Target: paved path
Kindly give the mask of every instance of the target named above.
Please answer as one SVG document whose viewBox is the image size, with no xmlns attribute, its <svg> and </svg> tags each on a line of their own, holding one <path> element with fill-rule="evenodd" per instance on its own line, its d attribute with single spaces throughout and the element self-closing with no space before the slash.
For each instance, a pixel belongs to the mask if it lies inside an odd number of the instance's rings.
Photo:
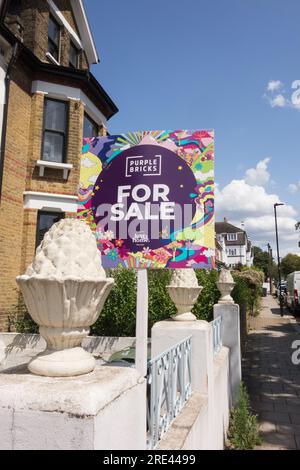
<svg viewBox="0 0 300 470">
<path fill-rule="evenodd" d="M 243 361 L 243 379 L 247 386 L 250 395 L 253 411 L 257 413 L 262 432 L 263 444 L 257 449 L 300 449 L 300 365 L 294 365 L 291 360 L 293 351 L 292 344 L 295 340 L 300 340 L 300 326 L 295 324 L 294 318 L 286 314 L 282 319 L 276 300 L 269 296 L 263 299 L 262 313 L 252 322 L 252 328 L 248 337 L 245 357 Z"/>
</svg>

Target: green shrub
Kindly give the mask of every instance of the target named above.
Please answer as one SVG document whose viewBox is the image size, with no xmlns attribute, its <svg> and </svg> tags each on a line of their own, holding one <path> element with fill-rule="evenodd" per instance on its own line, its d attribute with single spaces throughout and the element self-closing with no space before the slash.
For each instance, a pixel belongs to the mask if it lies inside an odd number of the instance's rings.
<svg viewBox="0 0 300 470">
<path fill-rule="evenodd" d="M 18 303 L 14 306 L 9 317 L 9 331 L 13 330 L 19 333 L 34 334 L 38 333 L 39 328 L 37 324 L 33 320 L 29 314 L 21 294 L 20 293 L 20 298 Z"/>
<path fill-rule="evenodd" d="M 237 405 L 232 412 L 228 435 L 229 445 L 231 447 L 238 450 L 251 450 L 257 445 L 261 444 L 261 438 L 256 415 L 251 414 L 248 393 L 245 385 L 241 383 L 239 391 L 239 397 Z"/>
<path fill-rule="evenodd" d="M 115 285 L 106 302 L 98 320 L 91 329 L 93 335 L 106 336 L 135 336 L 136 310 L 136 272 L 133 270 L 121 269 L 108 271 L 108 275 L 115 279 Z M 170 270 L 148 270 L 149 300 L 149 315 L 148 319 L 149 333 L 154 323 L 165 319 L 176 313 L 175 307 L 167 293 L 166 288 L 170 281 L 172 273 Z"/>
<path fill-rule="evenodd" d="M 91 334 L 101 336 L 135 336 L 136 300 L 136 271 L 122 268 L 108 271 L 108 276 L 115 278 L 115 285 L 111 292 L 97 321 L 91 328 Z M 170 283 L 173 270 L 148 270 L 149 297 L 149 333 L 154 323 L 169 318 L 176 313 L 176 309 L 167 292 L 166 286 Z M 197 318 L 209 321 L 213 320 L 213 306 L 218 302 L 220 295 L 216 285 L 219 273 L 215 270 L 210 271 L 204 270 L 196 270 L 197 279 L 203 289 L 192 311 Z M 236 285 L 233 291 L 233 297 L 236 303 L 246 302 L 249 310 L 254 304 L 258 302 L 258 290 L 253 291 L 250 287 L 247 271 L 234 274 Z M 18 332 L 27 333 L 37 332 L 38 328 L 28 314 L 24 305 L 15 316 L 14 327 Z"/>
<path fill-rule="evenodd" d="M 122 269 L 112 270 L 107 274 L 115 278 L 115 285 L 105 304 L 98 320 L 91 329 L 93 335 L 106 336 L 135 336 L 136 298 L 136 272 L 133 270 Z M 148 324 L 149 334 L 154 323 L 167 319 L 176 313 L 176 308 L 169 296 L 166 287 L 170 282 L 173 270 L 148 270 L 148 276 L 149 298 L 149 311 Z M 218 300 L 220 295 L 216 285 L 217 275 L 217 271 L 211 271 L 197 270 L 196 272 L 199 283 L 204 287 L 194 307 L 193 312 L 199 319 L 204 319 L 210 321 L 213 317 L 213 306 Z"/>
<path fill-rule="evenodd" d="M 115 285 L 111 292 L 97 321 L 91 328 L 91 334 L 101 336 L 135 336 L 136 300 L 136 274 L 135 270 L 119 269 L 114 270 L 110 270 L 107 274 L 115 279 Z M 166 287 L 170 282 L 173 270 L 148 270 L 149 297 L 149 333 L 154 323 L 169 318 L 177 312 L 174 304 L 168 295 Z M 194 307 L 193 312 L 199 319 L 203 319 L 210 321 L 213 317 L 213 306 L 218 300 L 220 295 L 216 285 L 218 275 L 217 271 L 196 270 L 196 274 L 200 285 L 204 287 Z M 13 325 L 16 331 L 23 333 L 32 333 L 38 331 L 38 327 L 33 321 L 26 311 L 23 303 L 18 315 L 13 315 L 14 319 Z"/>
<path fill-rule="evenodd" d="M 166 286 L 170 284 L 171 279 L 173 270 L 163 269 L 165 270 L 149 270 L 148 273 L 149 301 L 149 334 L 150 330 L 155 323 L 171 317 L 171 316 L 176 314 L 176 309 L 174 304 L 169 296 L 167 291 Z"/>
<path fill-rule="evenodd" d="M 126 269 L 117 269 L 108 271 L 107 275 L 114 278 L 115 284 L 96 323 L 91 327 L 91 334 L 99 336 L 136 336 L 132 334 L 135 330 L 136 291 L 136 274 L 134 270 Z"/>
<path fill-rule="evenodd" d="M 213 319 L 213 307 L 218 301 L 220 297 L 220 293 L 218 289 L 216 284 L 218 279 L 218 272 L 215 270 L 208 271 L 206 270 L 195 270 L 197 277 L 199 285 L 204 287 L 192 311 L 196 316 L 199 319 L 210 321 Z"/>
<path fill-rule="evenodd" d="M 261 304 L 262 290 L 262 285 L 264 281 L 264 273 L 256 268 L 247 268 L 243 267 L 240 271 L 236 270 L 232 273 L 234 280 L 236 284 L 233 290 L 232 295 L 233 298 L 240 306 L 244 303 L 246 303 L 247 309 L 252 315 L 257 315 L 259 312 Z"/>
</svg>

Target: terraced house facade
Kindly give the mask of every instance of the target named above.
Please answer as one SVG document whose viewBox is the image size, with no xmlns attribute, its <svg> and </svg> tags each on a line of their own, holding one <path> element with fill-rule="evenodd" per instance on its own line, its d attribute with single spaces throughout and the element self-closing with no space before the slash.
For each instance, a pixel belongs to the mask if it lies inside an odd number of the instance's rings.
<svg viewBox="0 0 300 470">
<path fill-rule="evenodd" d="M 107 131 L 107 121 L 119 110 L 90 71 L 91 65 L 99 62 L 98 56 L 82 0 L 0 0 L 0 139 L 1 144 L 0 167 L 0 330 L 9 330 L 9 318 L 19 300 L 15 278 L 24 271 L 32 260 L 36 247 L 46 230 L 56 221 L 65 216 L 74 216 L 76 209 L 81 145 L 83 137 L 102 135 Z"/>
</svg>

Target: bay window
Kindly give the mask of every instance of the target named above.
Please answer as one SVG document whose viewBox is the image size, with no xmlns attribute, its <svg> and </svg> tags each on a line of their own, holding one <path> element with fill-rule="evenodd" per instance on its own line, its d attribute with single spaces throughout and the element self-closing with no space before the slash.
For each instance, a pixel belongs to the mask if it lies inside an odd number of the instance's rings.
<svg viewBox="0 0 300 470">
<path fill-rule="evenodd" d="M 65 162 L 66 158 L 67 134 L 68 106 L 66 102 L 46 98 L 44 105 L 44 125 L 43 134 L 42 157 L 43 160 L 59 163 Z"/>
<path fill-rule="evenodd" d="M 84 116 L 84 125 L 83 136 L 84 138 L 91 137 L 97 137 L 99 134 L 99 128 L 98 124 L 95 123 L 92 118 L 90 118 L 86 113 Z"/>
</svg>

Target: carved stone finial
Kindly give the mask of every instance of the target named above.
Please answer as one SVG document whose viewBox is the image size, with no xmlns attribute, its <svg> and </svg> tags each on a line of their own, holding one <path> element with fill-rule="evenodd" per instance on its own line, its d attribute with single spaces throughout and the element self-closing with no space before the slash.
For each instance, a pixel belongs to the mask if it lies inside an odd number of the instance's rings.
<svg viewBox="0 0 300 470">
<path fill-rule="evenodd" d="M 223 268 L 222 267 L 220 274 L 219 279 L 217 283 L 218 290 L 220 291 L 221 295 L 221 297 L 218 303 L 221 304 L 234 304 L 234 301 L 230 295 L 234 287 L 235 283 L 232 277 L 230 270 Z"/>
<path fill-rule="evenodd" d="M 198 285 L 198 281 L 195 273 L 193 269 L 186 268 L 188 269 L 176 269 L 174 272 L 169 286 L 167 286 L 167 290 L 177 309 L 177 314 L 172 317 L 173 320 L 178 321 L 195 321 L 196 317 L 191 311 L 197 299 L 203 288 Z"/>
<path fill-rule="evenodd" d="M 107 278 L 104 270 L 101 265 L 101 259 L 96 244 L 96 240 L 89 227 L 82 221 L 75 219 L 64 219 L 50 227 L 38 249 L 34 259 L 24 275 L 17 278 L 17 282 L 21 288 L 27 308 L 34 321 L 38 324 L 40 333 L 47 343 L 47 349 L 31 361 L 28 366 L 31 372 L 38 375 L 53 376 L 68 376 L 84 374 L 93 370 L 95 366 L 95 360 L 92 355 L 83 350 L 81 346 L 82 340 L 89 334 L 89 326 L 96 322 L 115 280 Z"/>
</svg>

